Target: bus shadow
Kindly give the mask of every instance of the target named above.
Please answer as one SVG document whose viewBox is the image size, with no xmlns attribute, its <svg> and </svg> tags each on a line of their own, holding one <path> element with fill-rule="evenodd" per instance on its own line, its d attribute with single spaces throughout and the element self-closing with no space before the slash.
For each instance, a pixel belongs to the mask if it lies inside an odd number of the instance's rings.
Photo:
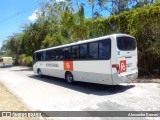
<svg viewBox="0 0 160 120">
<path fill-rule="evenodd" d="M 113 86 L 109 85 L 103 85 L 91 83 L 81 82 L 75 82 L 75 84 L 73 85 L 67 84 L 65 80 L 63 79 L 52 77 L 47 76 L 39 77 L 35 75 L 30 75 L 32 76 L 28 76 L 33 79 L 38 80 L 52 84 L 56 85 L 70 89 L 77 91 L 82 92 L 86 94 L 93 94 L 102 96 L 105 95 L 110 95 L 120 93 L 130 89 L 136 86 L 132 85 L 111 85 Z"/>
</svg>

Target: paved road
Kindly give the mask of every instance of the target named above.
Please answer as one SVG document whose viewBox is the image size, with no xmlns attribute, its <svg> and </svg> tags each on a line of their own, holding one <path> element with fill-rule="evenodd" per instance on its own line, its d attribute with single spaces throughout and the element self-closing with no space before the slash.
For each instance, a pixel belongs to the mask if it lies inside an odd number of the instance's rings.
<svg viewBox="0 0 160 120">
<path fill-rule="evenodd" d="M 113 86 L 108 86 L 85 83 L 78 82 L 74 85 L 69 85 L 62 79 L 55 78 L 51 77 L 38 77 L 34 75 L 32 69 L 27 67 L 12 67 L 10 68 L 0 68 L 0 82 L 4 83 L 9 89 L 13 91 L 13 93 L 17 95 L 21 100 L 33 110 L 39 110 L 43 111 L 48 110 L 54 110 L 52 111 L 61 110 L 98 110 L 102 111 L 109 110 L 113 110 L 118 111 L 123 110 L 127 111 L 137 110 L 141 110 L 145 111 L 149 110 L 153 111 L 160 110 L 160 84 L 154 83 L 137 83 L 127 84 L 129 83 Z"/>
</svg>

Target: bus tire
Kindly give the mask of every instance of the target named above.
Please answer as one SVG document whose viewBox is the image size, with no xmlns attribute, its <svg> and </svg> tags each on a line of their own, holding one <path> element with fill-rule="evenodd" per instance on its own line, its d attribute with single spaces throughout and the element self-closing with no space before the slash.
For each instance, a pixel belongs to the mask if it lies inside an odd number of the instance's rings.
<svg viewBox="0 0 160 120">
<path fill-rule="evenodd" d="M 38 76 L 41 77 L 42 77 L 42 73 L 40 69 L 38 69 L 37 72 Z"/>
<path fill-rule="evenodd" d="M 65 77 L 65 78 L 67 82 L 67 83 L 72 84 L 74 84 L 74 81 L 73 76 L 71 72 L 66 72 Z"/>
</svg>

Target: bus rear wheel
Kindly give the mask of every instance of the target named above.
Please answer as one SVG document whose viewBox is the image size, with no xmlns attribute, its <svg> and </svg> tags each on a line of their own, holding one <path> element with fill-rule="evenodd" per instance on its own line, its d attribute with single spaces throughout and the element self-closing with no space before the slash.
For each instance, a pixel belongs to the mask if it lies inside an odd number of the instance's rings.
<svg viewBox="0 0 160 120">
<path fill-rule="evenodd" d="M 74 82 L 73 76 L 71 72 L 67 72 L 65 76 L 65 78 L 67 82 L 67 83 L 71 84 L 75 83 Z"/>
</svg>

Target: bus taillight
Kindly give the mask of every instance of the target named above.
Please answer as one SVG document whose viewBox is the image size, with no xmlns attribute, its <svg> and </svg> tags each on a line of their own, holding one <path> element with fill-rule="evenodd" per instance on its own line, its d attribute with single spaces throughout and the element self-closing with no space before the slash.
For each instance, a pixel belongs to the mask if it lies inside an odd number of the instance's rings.
<svg viewBox="0 0 160 120">
<path fill-rule="evenodd" d="M 113 63 L 112 68 L 116 68 L 118 74 L 119 72 L 119 65 L 118 64 L 114 64 Z"/>
</svg>

